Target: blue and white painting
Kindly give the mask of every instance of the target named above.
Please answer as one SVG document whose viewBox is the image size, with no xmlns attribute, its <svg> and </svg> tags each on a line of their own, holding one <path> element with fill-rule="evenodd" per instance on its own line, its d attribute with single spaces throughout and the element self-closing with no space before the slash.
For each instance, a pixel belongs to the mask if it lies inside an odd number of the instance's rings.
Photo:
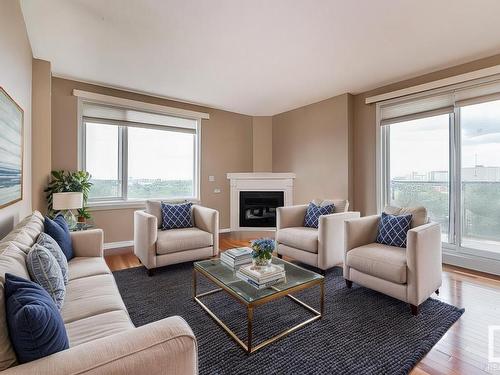
<svg viewBox="0 0 500 375">
<path fill-rule="evenodd" d="M 0 208 L 10 205 L 22 199 L 22 182 L 23 160 L 22 156 L 23 150 L 23 111 L 0 86 Z"/>
</svg>

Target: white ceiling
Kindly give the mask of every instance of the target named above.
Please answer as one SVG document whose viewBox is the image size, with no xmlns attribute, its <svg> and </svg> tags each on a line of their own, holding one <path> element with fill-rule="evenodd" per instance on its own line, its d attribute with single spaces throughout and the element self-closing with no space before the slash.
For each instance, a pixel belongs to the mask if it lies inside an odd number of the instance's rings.
<svg viewBox="0 0 500 375">
<path fill-rule="evenodd" d="M 53 74 L 201 104 L 251 115 L 271 115 L 347 92 L 358 93 L 386 84 L 494 54 L 500 53 L 500 0 L 212 0 L 21 0 L 22 7 L 34 56 L 52 62 Z"/>
</svg>

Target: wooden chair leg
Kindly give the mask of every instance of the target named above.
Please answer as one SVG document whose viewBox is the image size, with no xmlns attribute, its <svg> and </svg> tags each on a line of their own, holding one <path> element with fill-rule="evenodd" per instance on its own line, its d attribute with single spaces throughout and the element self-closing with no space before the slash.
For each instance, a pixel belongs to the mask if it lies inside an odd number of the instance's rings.
<svg viewBox="0 0 500 375">
<path fill-rule="evenodd" d="M 353 283 L 352 282 L 351 280 L 345 279 L 345 281 L 347 288 L 352 288 Z"/>
<path fill-rule="evenodd" d="M 435 292 L 438 296 L 439 294 L 439 290 L 438 288 Z"/>
<path fill-rule="evenodd" d="M 410 304 L 411 311 L 412 315 L 417 316 L 419 314 L 420 306 L 420 305 L 417 306 Z"/>
<path fill-rule="evenodd" d="M 153 276 L 153 273 L 154 275 L 153 269 L 147 269 L 147 273 L 149 277 Z"/>
</svg>

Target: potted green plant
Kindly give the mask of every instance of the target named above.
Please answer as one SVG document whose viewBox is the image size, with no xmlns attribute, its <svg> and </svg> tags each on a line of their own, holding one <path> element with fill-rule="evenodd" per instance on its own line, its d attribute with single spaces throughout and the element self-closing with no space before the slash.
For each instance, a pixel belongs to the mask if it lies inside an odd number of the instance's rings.
<svg viewBox="0 0 500 375">
<path fill-rule="evenodd" d="M 84 222 L 92 217 L 87 206 L 88 197 L 93 184 L 90 182 L 91 176 L 87 171 L 69 171 L 59 170 L 51 172 L 51 180 L 47 188 L 43 191 L 47 193 L 47 197 L 49 216 L 54 216 L 58 213 L 52 207 L 54 193 L 69 192 L 82 192 L 83 196 L 83 207 L 77 210 L 78 214 L 78 222 Z"/>
</svg>

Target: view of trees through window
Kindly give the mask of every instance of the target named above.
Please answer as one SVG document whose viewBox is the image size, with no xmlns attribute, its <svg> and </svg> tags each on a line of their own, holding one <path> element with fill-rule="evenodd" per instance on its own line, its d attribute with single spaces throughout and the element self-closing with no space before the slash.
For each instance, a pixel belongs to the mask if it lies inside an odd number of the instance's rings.
<svg viewBox="0 0 500 375">
<path fill-rule="evenodd" d="M 195 172 L 196 134 L 189 132 L 164 130 L 159 128 L 127 127 L 122 127 L 115 125 L 87 122 L 86 127 L 86 150 L 85 154 L 86 170 L 91 173 L 93 186 L 90 193 L 90 199 L 112 200 L 123 199 L 122 192 L 122 182 L 126 184 L 126 199 L 169 198 L 187 198 L 195 196 Z M 128 177 L 126 183 L 122 178 L 126 167 Z M 126 159 L 123 158 L 123 148 L 127 148 Z M 126 131 L 128 136 L 123 136 Z"/>
<path fill-rule="evenodd" d="M 460 244 L 469 248 L 500 252 L 500 100 L 485 103 L 475 104 L 460 108 L 460 124 L 461 142 L 459 152 L 461 159 L 460 171 L 461 177 L 461 202 L 454 212 L 460 216 L 461 228 Z M 390 125 L 389 139 L 390 189 L 390 204 L 401 206 L 423 205 L 428 209 L 431 219 L 440 223 L 442 227 L 443 241 L 454 241 L 448 238 L 449 224 L 455 222 L 450 219 L 450 192 L 450 176 L 455 176 L 457 172 L 450 171 L 450 115 L 445 114 Z"/>
</svg>

